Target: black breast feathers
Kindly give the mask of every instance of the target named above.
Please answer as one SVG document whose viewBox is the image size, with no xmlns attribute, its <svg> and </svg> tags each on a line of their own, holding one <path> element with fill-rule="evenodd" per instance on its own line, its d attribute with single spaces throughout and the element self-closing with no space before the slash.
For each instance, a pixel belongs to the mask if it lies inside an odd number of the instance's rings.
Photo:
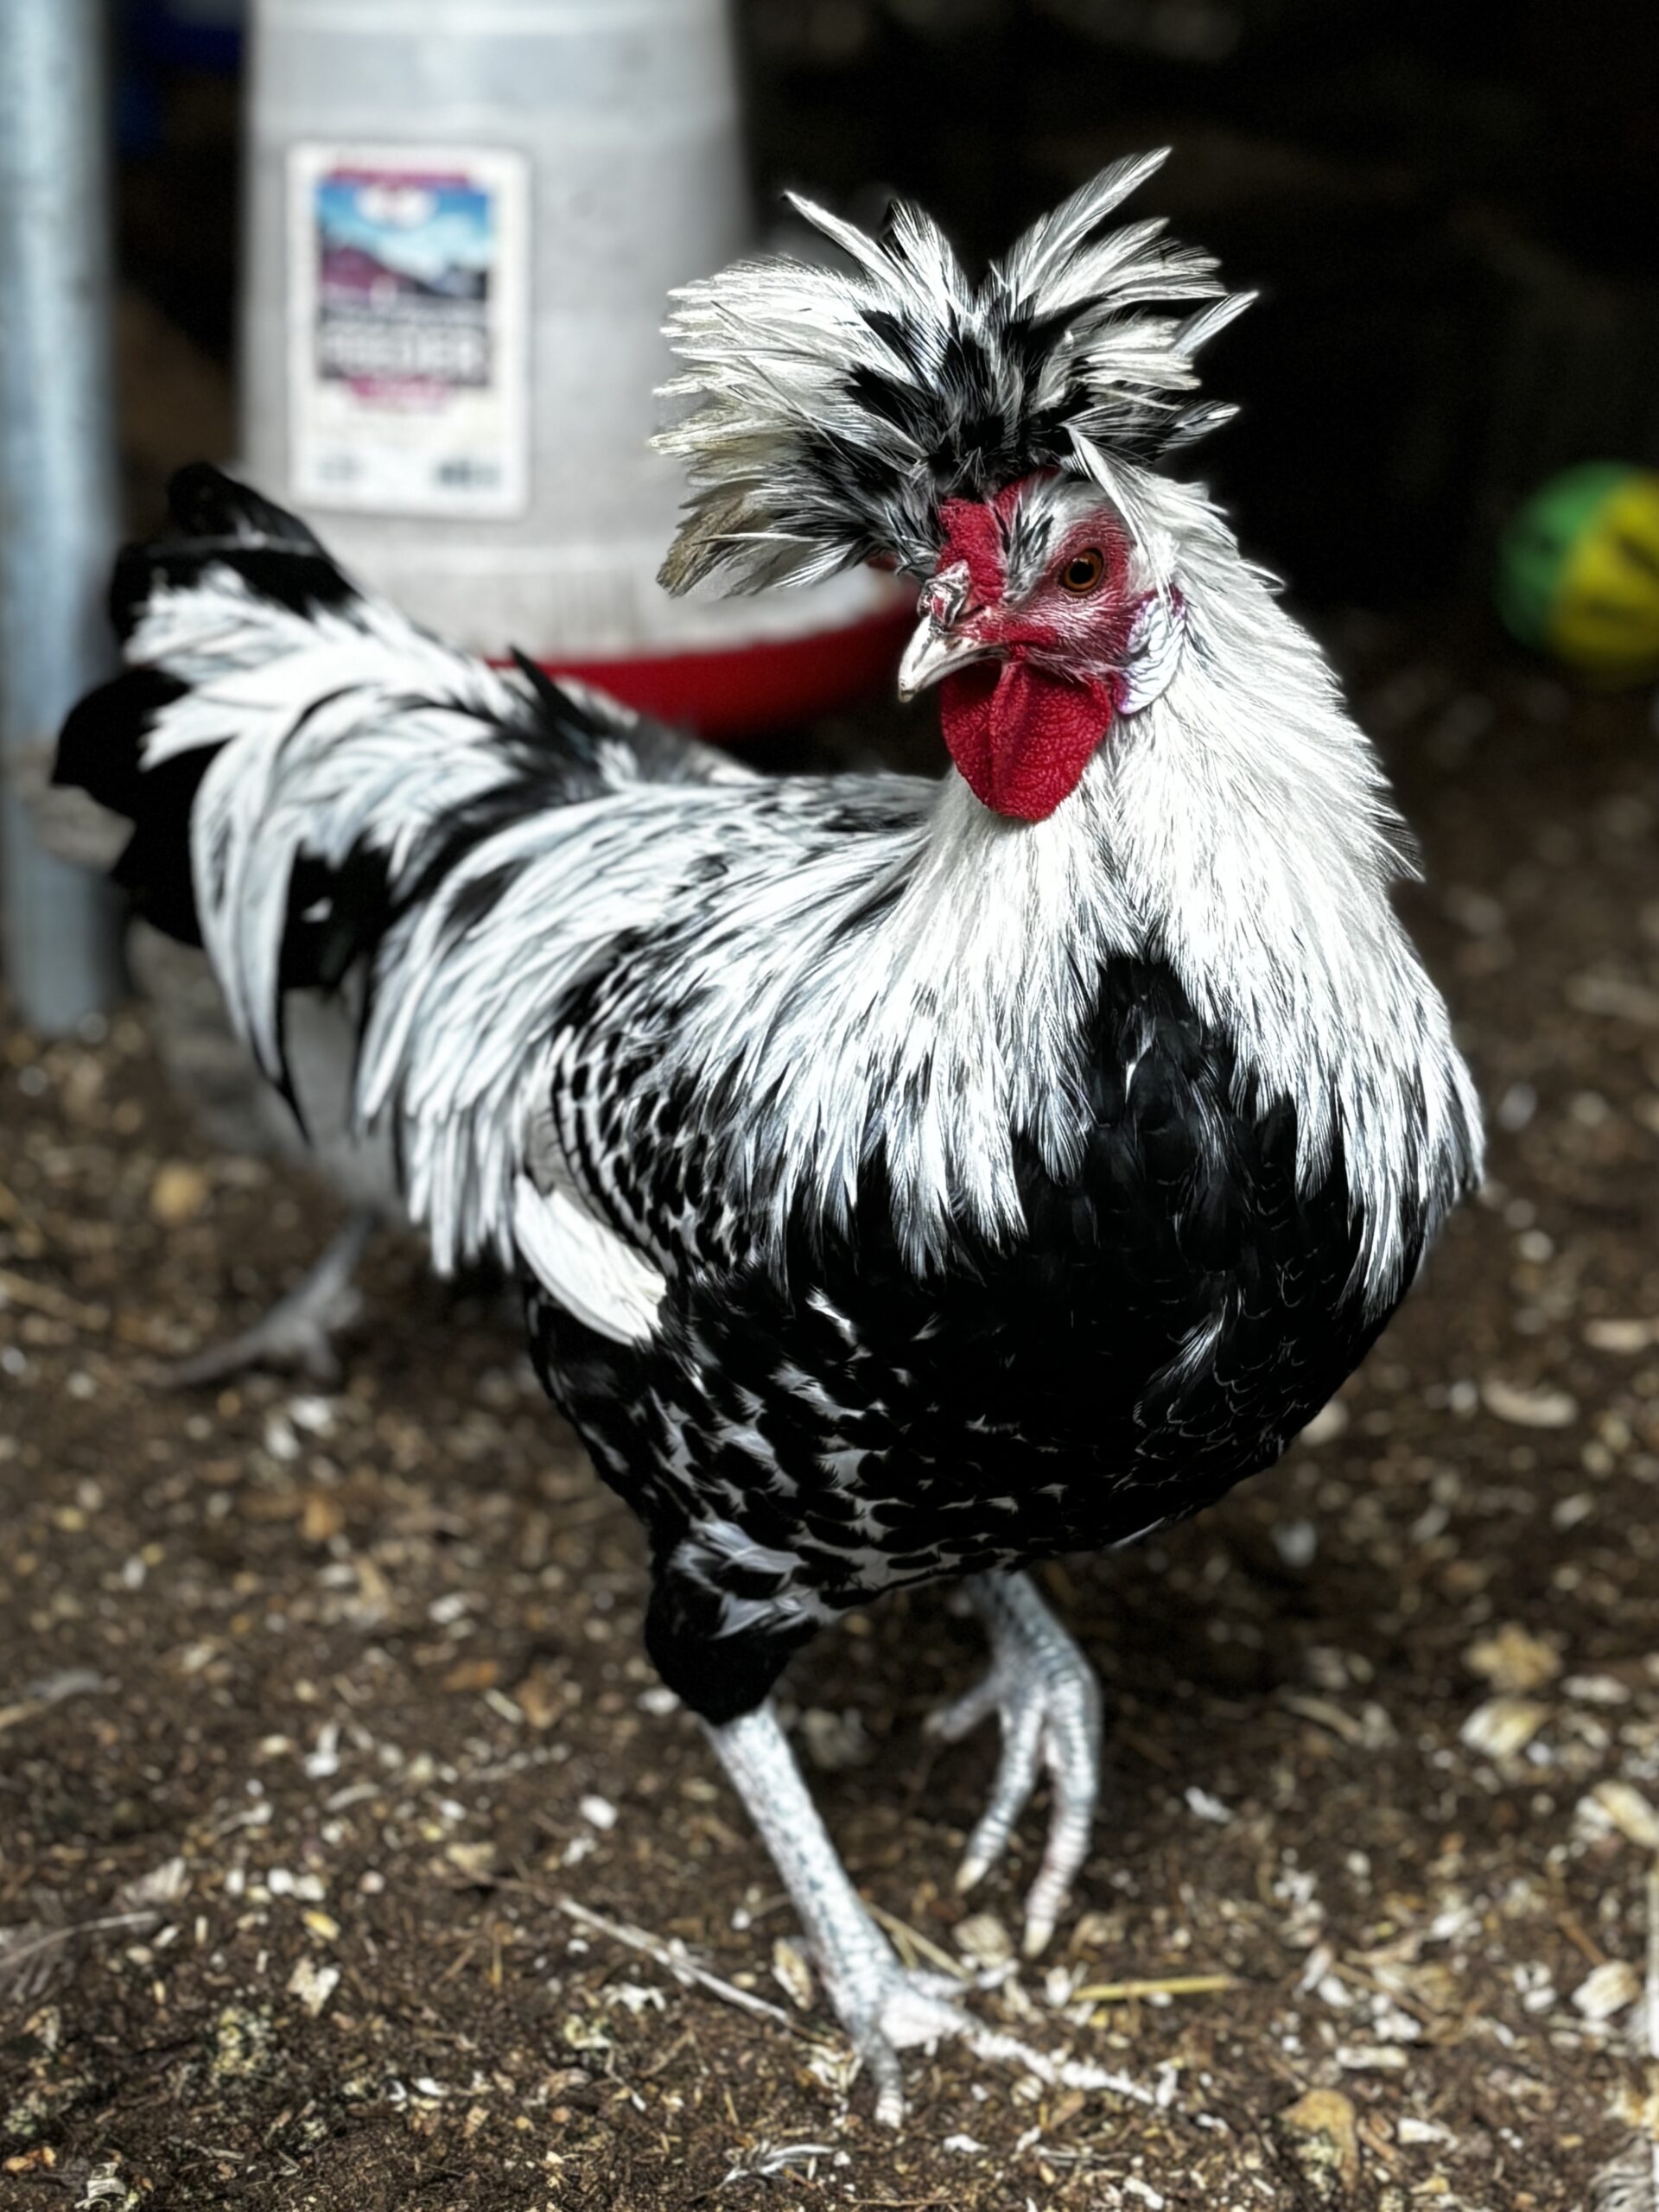
<svg viewBox="0 0 1659 2212">
<path fill-rule="evenodd" d="M 648 1641 L 664 1678 L 696 1709 L 718 1720 L 763 1696 L 791 1649 L 823 1620 L 887 1587 L 1127 1541 L 1196 1510 L 1271 1461 L 1363 1357 L 1390 1310 L 1366 1304 L 1353 1276 L 1360 1245 L 1339 1149 L 1311 1188 L 1298 1185 L 1294 1111 L 1236 1089 L 1230 1045 L 1198 1018 L 1167 967 L 1124 960 L 1103 976 L 1091 1056 L 1091 1122 L 1076 1175 L 1058 1181 L 1020 1147 L 1027 1234 L 1001 1249 L 964 1232 L 952 1265 L 918 1280 L 893 1248 L 888 1192 L 871 1172 L 848 1232 L 795 1236 L 784 1277 L 757 1262 L 690 1264 L 671 1277 L 658 1332 L 639 1347 L 599 1338 L 542 1295 L 531 1296 L 532 1337 L 545 1381 L 652 1535 L 656 1577 Z M 1408 1283 L 1422 1246 L 1422 1224 L 1405 1225 Z"/>
</svg>

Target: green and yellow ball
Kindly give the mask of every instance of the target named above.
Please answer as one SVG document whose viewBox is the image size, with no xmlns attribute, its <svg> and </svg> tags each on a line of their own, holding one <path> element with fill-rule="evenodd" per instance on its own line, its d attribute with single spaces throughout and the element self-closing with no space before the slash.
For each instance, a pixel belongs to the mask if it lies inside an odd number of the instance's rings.
<svg viewBox="0 0 1659 2212">
<path fill-rule="evenodd" d="M 1515 638 L 1600 683 L 1637 683 L 1659 677 L 1659 474 L 1619 463 L 1592 463 L 1570 469 L 1549 480 L 1524 504 L 1505 531 L 1499 549 L 1496 596 L 1501 617 Z"/>
</svg>

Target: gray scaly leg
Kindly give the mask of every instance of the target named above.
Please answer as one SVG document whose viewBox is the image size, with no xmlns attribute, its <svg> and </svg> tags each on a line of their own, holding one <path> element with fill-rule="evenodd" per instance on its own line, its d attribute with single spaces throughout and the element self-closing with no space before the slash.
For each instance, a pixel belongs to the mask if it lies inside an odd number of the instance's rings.
<svg viewBox="0 0 1659 2212">
<path fill-rule="evenodd" d="M 905 2113 L 899 2050 L 957 2035 L 982 2036 L 969 2016 L 940 1993 L 960 1985 L 906 1970 L 861 1902 L 819 1817 L 769 1702 L 732 1722 L 705 1726 L 712 1744 L 766 1846 L 796 1908 L 816 1955 L 830 2000 L 874 2081 L 877 2120 L 896 2127 Z"/>
<path fill-rule="evenodd" d="M 299 1370 L 319 1383 L 337 1382 L 340 1370 L 333 1339 L 335 1333 L 349 1325 L 361 1308 L 361 1298 L 352 1280 L 379 1217 L 372 1210 L 356 1212 L 304 1278 L 249 1329 L 225 1344 L 213 1345 L 165 1370 L 162 1379 L 171 1388 L 197 1388 L 260 1366 Z"/>
<path fill-rule="evenodd" d="M 957 1741 L 995 1711 L 1001 1728 L 1001 1757 L 989 1804 L 970 1839 L 956 1881 L 960 1891 L 970 1889 L 1000 1859 L 1044 1769 L 1052 1789 L 1052 1809 L 1045 1857 L 1027 1902 L 1024 1948 L 1028 1957 L 1039 1954 L 1050 1937 L 1087 1851 L 1100 1784 L 1101 1707 L 1097 1681 L 1085 1658 L 1023 1573 L 969 1577 L 962 1587 L 986 1625 L 993 1649 L 990 1670 L 974 1688 L 931 1719 L 930 1731 L 949 1741 Z"/>
</svg>

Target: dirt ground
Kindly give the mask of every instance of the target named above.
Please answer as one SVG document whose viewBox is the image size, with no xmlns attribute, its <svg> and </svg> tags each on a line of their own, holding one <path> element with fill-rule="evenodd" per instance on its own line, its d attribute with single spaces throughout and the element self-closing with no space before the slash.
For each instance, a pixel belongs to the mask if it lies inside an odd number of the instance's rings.
<svg viewBox="0 0 1659 2212">
<path fill-rule="evenodd" d="M 213 1151 L 164 1084 L 145 1010 L 123 1007 L 98 1036 L 55 1046 L 0 1027 L 0 2206 L 410 2212 L 705 2206 L 1091 2212 L 1281 2206 L 1577 2212 L 1656 2095 L 1641 2020 L 1659 1808 L 1659 753 L 1641 701 L 1578 702 L 1537 671 L 1351 623 L 1340 642 L 1427 845 L 1433 887 L 1409 901 L 1493 1112 L 1492 1176 L 1365 1370 L 1273 1474 L 1135 1556 L 1069 1564 L 1047 1578 L 1106 1683 L 1109 1775 L 1096 1846 L 1052 1955 L 974 2000 L 1030 2044 L 1112 2069 L 1123 2089 L 1082 2092 L 950 2051 L 912 2060 L 906 2131 L 880 2133 L 797 1951 L 789 1912 L 694 1726 L 656 1688 L 638 1641 L 645 1585 L 637 1532 L 537 1396 L 501 1301 L 429 1285 L 412 1247 L 378 1246 L 338 1389 L 268 1376 L 189 1399 L 156 1387 L 154 1363 L 243 1324 L 317 1253 L 337 1211 L 296 1172 Z M 976 1636 L 932 1594 L 857 1618 L 799 1662 L 788 1688 L 817 1796 L 860 1885 L 918 1949 L 982 1967 L 1004 1957 L 1041 1821 L 982 1896 L 958 1901 L 950 1875 L 990 1774 L 993 1741 L 936 1752 L 919 1720 L 978 1667 Z M 726 1991 L 676 1976 L 663 1946 Z"/>
</svg>

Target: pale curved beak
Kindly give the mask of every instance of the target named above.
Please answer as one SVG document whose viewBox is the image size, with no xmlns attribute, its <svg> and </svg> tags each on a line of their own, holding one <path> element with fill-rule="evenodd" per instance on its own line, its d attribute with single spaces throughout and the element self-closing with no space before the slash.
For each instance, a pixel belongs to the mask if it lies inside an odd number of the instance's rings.
<svg viewBox="0 0 1659 2212">
<path fill-rule="evenodd" d="M 965 633 L 940 624 L 931 613 L 925 614 L 906 647 L 899 669 L 897 684 L 899 698 L 907 701 L 957 668 L 992 656 L 996 649 Z"/>
</svg>

